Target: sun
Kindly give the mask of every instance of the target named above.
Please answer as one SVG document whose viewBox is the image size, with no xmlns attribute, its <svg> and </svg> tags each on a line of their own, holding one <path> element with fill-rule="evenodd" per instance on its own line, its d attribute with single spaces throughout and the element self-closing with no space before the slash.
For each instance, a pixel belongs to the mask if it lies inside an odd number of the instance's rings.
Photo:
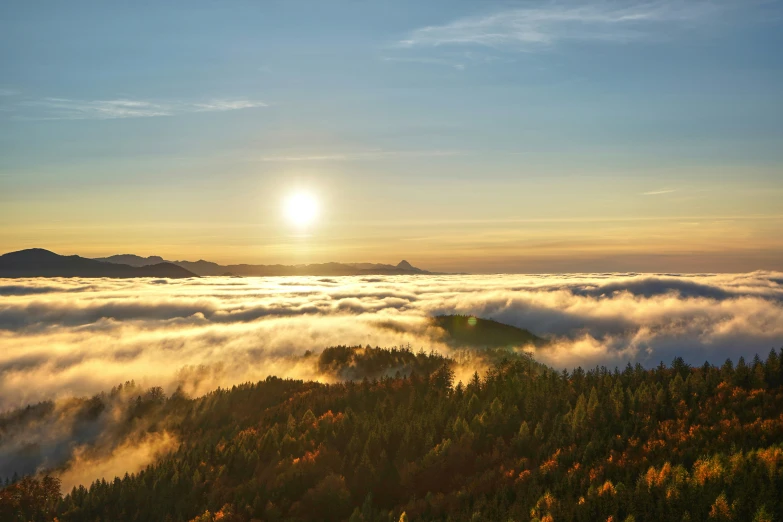
<svg viewBox="0 0 783 522">
<path fill-rule="evenodd" d="M 297 192 L 289 196 L 284 203 L 284 211 L 286 219 L 292 224 L 298 227 L 304 227 L 312 224 L 318 216 L 319 207 L 317 199 L 311 193 L 305 192 Z"/>
</svg>

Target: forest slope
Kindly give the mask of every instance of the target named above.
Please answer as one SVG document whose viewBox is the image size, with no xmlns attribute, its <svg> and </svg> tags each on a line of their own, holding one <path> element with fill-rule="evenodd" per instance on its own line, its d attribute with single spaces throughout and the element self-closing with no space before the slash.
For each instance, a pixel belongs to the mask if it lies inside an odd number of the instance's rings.
<svg viewBox="0 0 783 522">
<path fill-rule="evenodd" d="M 179 449 L 139 473 L 74 489 L 60 500 L 54 479 L 24 479 L 0 491 L 0 518 L 75 521 L 160 520 L 183 521 L 317 520 L 334 521 L 462 520 L 633 521 L 781 520 L 783 509 L 783 377 L 780 354 L 773 350 L 766 359 L 692 368 L 677 358 L 670 367 L 578 370 L 571 373 L 549 371 L 526 356 L 511 353 L 482 377 L 477 374 L 466 384 L 453 384 L 453 361 L 426 353 L 409 376 L 329 385 L 276 378 L 217 391 L 198 399 L 141 392 L 125 411 L 128 424 L 144 421 L 147 431 L 173 430 L 181 442 Z M 323 360 L 327 368 L 347 353 L 354 362 L 369 353 L 342 349 Z M 390 359 L 410 359 L 398 354 Z"/>
<path fill-rule="evenodd" d="M 527 346 L 541 346 L 546 344 L 546 340 L 524 329 L 505 324 L 491 319 L 487 319 L 464 315 L 440 315 L 432 318 L 433 323 L 444 330 L 447 335 L 447 341 L 451 344 L 458 347 L 481 348 L 519 348 Z"/>
</svg>

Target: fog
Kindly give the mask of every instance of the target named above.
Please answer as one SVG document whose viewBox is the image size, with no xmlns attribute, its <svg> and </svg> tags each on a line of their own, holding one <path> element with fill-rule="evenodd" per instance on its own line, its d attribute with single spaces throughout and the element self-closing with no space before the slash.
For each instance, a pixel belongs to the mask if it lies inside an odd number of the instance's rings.
<svg viewBox="0 0 783 522">
<path fill-rule="evenodd" d="M 161 452 L 176 448 L 176 437 L 163 430 L 148 434 L 141 425 L 133 433 L 114 433 L 112 407 L 86 422 L 83 413 L 72 413 L 72 397 L 87 397 L 132 379 L 142 388 L 160 385 L 167 394 L 178 387 L 195 396 L 221 386 L 262 379 L 269 375 L 328 381 L 336 376 L 319 374 L 313 358 L 301 357 L 307 350 L 316 353 L 331 345 L 403 346 L 453 354 L 444 333 L 427 319 L 438 314 L 471 314 L 525 328 L 551 341 L 544 347 L 521 347 L 534 352 L 534 358 L 558 369 L 600 365 L 623 366 L 629 362 L 652 366 L 680 355 L 690 364 L 721 363 L 727 358 L 749 357 L 783 346 L 783 274 L 772 271 L 729 275 L 619 274 L 373 277 L 205 278 L 182 280 L 140 279 L 28 279 L 0 280 L 0 412 L 45 400 L 53 401 L 44 415 L 34 422 L 16 423 L 14 430 L 0 430 L 0 477 L 19 468 L 27 472 L 69 462 L 60 475 L 67 487 L 140 469 Z M 32 444 L 37 448 L 34 460 L 21 458 Z M 473 368 L 460 367 L 457 376 L 466 377 Z M 112 399 L 121 407 L 122 393 Z"/>
<path fill-rule="evenodd" d="M 0 411 L 40 400 L 92 394 L 130 379 L 171 389 L 190 369 L 205 366 L 211 369 L 197 382 L 209 387 L 265 378 L 268 374 L 317 379 L 310 367 L 291 357 L 337 344 L 410 345 L 449 353 L 441 331 L 428 324 L 427 317 L 438 314 L 472 314 L 521 327 L 552 340 L 552 345 L 535 350 L 535 359 L 559 368 L 601 364 L 613 366 L 635 361 L 650 366 L 680 355 L 693 364 L 761 354 L 783 344 L 783 274 L 768 272 L 728 275 L 668 275 L 594 274 L 551 276 L 479 276 L 235 278 L 206 278 L 185 280 L 37 279 L 0 281 Z M 191 392 L 204 392 L 190 380 Z"/>
</svg>

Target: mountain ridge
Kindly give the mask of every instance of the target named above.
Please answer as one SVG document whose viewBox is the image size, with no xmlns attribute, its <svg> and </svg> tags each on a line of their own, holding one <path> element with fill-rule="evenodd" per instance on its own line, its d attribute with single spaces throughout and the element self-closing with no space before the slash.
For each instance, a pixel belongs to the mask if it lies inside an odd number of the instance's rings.
<svg viewBox="0 0 783 522">
<path fill-rule="evenodd" d="M 78 256 L 79 255 L 64 256 L 42 248 L 34 248 L 6 253 L 0 256 L 0 277 L 14 278 L 23 277 L 100 277 L 123 278 L 149 277 L 168 278 L 184 278 L 197 277 L 197 275 L 176 264 L 164 262 L 135 267 L 127 264 L 110 263 Z"/>
<path fill-rule="evenodd" d="M 404 259 L 396 265 L 377 263 L 343 263 L 333 262 L 296 265 L 233 264 L 223 265 L 201 259 L 197 261 L 178 260 L 174 261 L 165 260 L 159 256 L 144 257 L 132 254 L 121 254 L 95 259 L 95 260 L 108 263 L 119 263 L 141 267 L 158 260 L 179 266 L 199 276 L 220 276 L 224 275 L 247 276 L 285 276 L 289 275 L 308 276 L 347 276 L 370 275 L 427 275 L 437 274 L 414 266 Z"/>
<path fill-rule="evenodd" d="M 166 262 L 170 262 L 159 256 L 152 256 L 144 257 L 133 254 L 119 254 L 101 258 L 91 258 L 98 261 L 116 264 L 123 264 L 135 267 L 139 267 Z"/>
</svg>

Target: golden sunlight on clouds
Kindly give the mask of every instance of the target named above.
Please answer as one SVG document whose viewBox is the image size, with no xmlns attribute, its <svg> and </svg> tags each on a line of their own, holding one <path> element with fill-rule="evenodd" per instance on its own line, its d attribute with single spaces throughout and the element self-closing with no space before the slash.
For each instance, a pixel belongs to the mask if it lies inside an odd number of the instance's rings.
<svg viewBox="0 0 783 522">
<path fill-rule="evenodd" d="M 783 335 L 783 272 L 757 272 L 746 274 L 683 276 L 660 275 L 584 274 L 549 276 L 415 276 L 244 278 L 215 277 L 185 280 L 0 279 L 0 396 L 0 410 L 50 398 L 90 395 L 132 378 L 144 386 L 160 385 L 170 392 L 178 386 L 193 394 L 273 375 L 305 379 L 321 379 L 312 359 L 300 357 L 307 349 L 315 353 L 332 345 L 414 346 L 450 353 L 442 332 L 428 321 L 432 315 L 456 313 L 488 318 L 528 329 L 553 341 L 535 352 L 536 359 L 560 367 L 624 364 L 631 360 L 653 365 L 680 355 L 693 364 L 767 353 Z"/>
</svg>

